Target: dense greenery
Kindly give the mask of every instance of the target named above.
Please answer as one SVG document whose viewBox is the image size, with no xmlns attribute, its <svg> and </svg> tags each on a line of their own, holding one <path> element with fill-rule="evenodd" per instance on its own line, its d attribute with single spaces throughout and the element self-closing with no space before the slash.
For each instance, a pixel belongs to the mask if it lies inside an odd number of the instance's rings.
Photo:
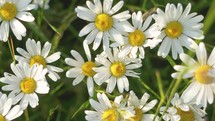
<svg viewBox="0 0 215 121">
<path fill-rule="evenodd" d="M 72 86 L 73 79 L 66 78 L 65 73 L 69 68 L 65 63 L 64 59 L 71 56 L 69 51 L 73 49 L 77 51 L 85 57 L 85 55 L 82 44 L 84 37 L 79 37 L 78 34 L 81 29 L 87 24 L 87 22 L 76 17 L 76 14 L 74 10 L 77 6 L 84 6 L 86 1 L 84 0 L 50 0 L 50 9 L 46 10 L 40 9 L 31 11 L 36 19 L 33 23 L 24 23 L 27 29 L 27 36 L 22 41 L 18 41 L 11 33 L 14 48 L 21 47 L 25 48 L 25 43 L 28 38 L 32 38 L 39 42 L 40 40 L 43 45 L 47 41 L 53 43 L 52 52 L 59 51 L 61 52 L 61 58 L 57 62 L 53 63 L 64 69 L 64 73 L 60 73 L 61 79 L 56 82 L 49 80 L 50 88 L 49 94 L 45 95 L 39 95 L 39 105 L 34 109 L 28 107 L 28 113 L 27 111 L 20 117 L 15 120 L 20 121 L 29 120 L 25 118 L 28 117 L 30 121 L 50 121 L 48 120 L 57 121 L 85 121 L 85 115 L 84 110 L 91 108 L 89 104 L 89 98 L 87 90 L 86 83 L 81 83 L 76 86 Z M 151 98 L 160 100 L 162 96 L 160 93 L 161 87 L 167 97 L 164 101 L 164 105 L 167 101 L 168 97 L 167 92 L 170 85 L 176 81 L 169 76 L 174 72 L 173 65 L 182 63 L 179 60 L 175 61 L 169 56 L 165 59 L 157 56 L 158 47 L 152 49 L 146 48 L 145 50 L 147 55 L 142 62 L 143 66 L 137 71 L 141 73 L 141 79 L 129 78 L 130 90 L 133 90 L 140 98 L 144 92 L 148 92 L 151 96 Z M 205 37 L 204 41 L 206 45 L 208 52 L 211 52 L 215 42 L 215 30 L 214 26 L 215 14 L 215 0 L 125 0 L 125 5 L 122 9 L 129 9 L 130 13 L 140 11 L 151 14 L 158 8 L 164 9 L 167 3 L 182 3 L 184 8 L 190 2 L 192 5 L 192 12 L 196 12 L 204 16 L 204 27 Z M 11 72 L 10 65 L 13 60 L 9 46 L 8 42 L 0 42 L 0 76 L 3 76 L 3 72 Z M 215 121 L 215 103 L 207 108 L 207 117 L 209 121 Z M 189 80 L 184 80 L 179 86 L 178 90 L 180 95 L 187 85 Z M 92 51 L 92 56 L 93 58 L 103 50 L 100 47 L 96 52 Z M 96 86 L 96 92 L 105 91 L 106 86 L 102 87 Z M 116 88 L 115 91 L 109 96 L 112 98 L 117 95 L 120 95 Z M 156 105 L 152 112 L 154 113 L 158 105 Z M 127 95 L 129 93 L 124 92 L 123 95 Z M 96 97 L 96 93 L 94 93 L 94 100 Z M 0 83 L 0 87 L 4 84 Z M 16 49 L 14 54 L 17 54 Z M 117 0 L 113 1 L 117 3 Z M 155 92 L 155 95 L 151 92 Z"/>
</svg>

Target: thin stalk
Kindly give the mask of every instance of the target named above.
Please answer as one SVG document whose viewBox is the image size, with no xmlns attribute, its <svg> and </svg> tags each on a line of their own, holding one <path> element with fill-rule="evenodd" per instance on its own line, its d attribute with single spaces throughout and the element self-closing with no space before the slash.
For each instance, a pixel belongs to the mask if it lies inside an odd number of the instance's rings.
<svg viewBox="0 0 215 121">
<path fill-rule="evenodd" d="M 213 109 L 211 121 L 215 121 L 215 102 L 213 105 Z"/>
<path fill-rule="evenodd" d="M 152 91 L 154 90 L 150 88 L 143 80 L 139 79 L 138 79 L 144 87 L 154 95 L 157 99 L 161 100 L 160 96 L 154 91 Z"/>
<path fill-rule="evenodd" d="M 164 100 L 165 97 L 163 87 L 162 80 L 161 79 L 160 74 L 157 70 L 155 74 L 156 76 L 158 85 L 159 93 L 160 91 L 161 100 Z"/>
<path fill-rule="evenodd" d="M 170 95 L 166 105 L 166 107 L 162 115 L 163 116 L 160 116 L 163 117 L 167 110 L 170 105 L 170 103 L 172 99 L 180 84 L 182 80 L 182 78 L 185 72 L 187 72 L 187 69 L 186 69 L 182 71 L 179 75 L 170 93 Z M 160 121 L 163 119 L 161 118 L 160 119 L 159 121 Z"/>
<path fill-rule="evenodd" d="M 169 94 L 172 89 L 173 85 L 174 87 L 175 81 L 173 80 L 170 85 L 167 91 L 164 99 L 161 98 L 161 99 L 156 110 L 155 116 L 154 119 L 154 121 L 159 112 L 160 108 L 165 102 L 165 101 L 168 97 Z"/>
<path fill-rule="evenodd" d="M 215 0 L 213 0 L 208 11 L 206 16 L 204 20 L 204 25 L 203 30 L 205 35 L 208 31 L 209 31 L 212 26 L 213 22 L 214 24 L 215 15 L 215 11 L 214 13 L 215 9 Z"/>
<path fill-rule="evenodd" d="M 168 55 L 166 58 L 167 60 L 171 65 L 172 66 L 176 65 L 176 64 L 172 58 Z"/>
<path fill-rule="evenodd" d="M 29 118 L 28 109 L 25 109 L 24 111 L 25 121 L 30 121 Z"/>
<path fill-rule="evenodd" d="M 8 44 L 11 55 L 12 58 L 15 64 L 16 61 L 15 60 L 15 54 L 13 42 L 11 36 L 9 41 L 8 39 Z"/>
</svg>

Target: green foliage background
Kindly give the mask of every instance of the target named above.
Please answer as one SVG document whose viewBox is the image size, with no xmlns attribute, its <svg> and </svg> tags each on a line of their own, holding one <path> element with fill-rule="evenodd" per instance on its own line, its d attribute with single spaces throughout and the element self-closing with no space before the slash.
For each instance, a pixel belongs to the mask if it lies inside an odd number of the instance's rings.
<svg viewBox="0 0 215 121">
<path fill-rule="evenodd" d="M 39 95 L 39 106 L 33 109 L 29 107 L 27 117 L 27 112 L 17 119 L 17 121 L 25 121 L 28 116 L 30 121 L 84 121 L 85 117 L 84 110 L 91 109 L 88 101 L 89 97 L 87 91 L 86 83 L 82 82 L 76 86 L 71 85 L 73 80 L 65 77 L 65 72 L 70 68 L 65 64 L 64 59 L 71 56 L 69 51 L 73 49 L 81 53 L 84 58 L 85 56 L 82 43 L 85 37 L 79 37 L 78 34 L 81 29 L 87 24 L 87 22 L 76 17 L 76 14 L 74 10 L 77 6 L 85 6 L 86 0 L 51 0 L 50 5 L 50 9 L 46 10 L 39 9 L 31 11 L 36 19 L 34 23 L 25 23 L 23 22 L 27 29 L 27 36 L 22 41 L 18 41 L 12 34 L 10 34 L 13 40 L 14 48 L 21 47 L 25 48 L 25 43 L 28 38 L 32 38 L 39 42 L 40 40 L 43 45 L 47 41 L 53 43 L 52 52 L 58 51 L 62 52 L 61 59 L 54 64 L 64 69 L 64 72 L 60 74 L 61 79 L 56 82 L 54 82 L 49 79 L 50 91 L 48 95 Z M 140 98 L 145 91 L 150 94 L 152 99 L 156 98 L 158 99 L 163 96 L 167 95 L 167 91 L 171 84 L 171 82 L 176 82 L 170 76 L 174 71 L 172 66 L 181 63 L 179 60 L 175 61 L 168 57 L 165 59 L 157 56 L 158 46 L 152 50 L 146 47 L 146 56 L 142 63 L 143 67 L 136 71 L 141 72 L 141 79 L 129 78 L 130 90 L 133 90 Z M 196 12 L 205 16 L 204 23 L 205 27 L 203 28 L 205 33 L 205 39 L 201 41 L 206 43 L 208 53 L 210 53 L 215 44 L 215 29 L 214 25 L 215 17 L 215 0 L 125 0 L 124 10 L 129 9 L 130 13 L 140 11 L 149 13 L 158 7 L 164 10 L 166 3 L 182 3 L 184 8 L 189 3 L 193 4 L 191 12 Z M 13 62 L 8 44 L 9 43 L 0 42 L 0 76 L 2 77 L 4 72 L 11 72 L 10 63 Z M 207 117 L 209 121 L 215 121 L 215 103 L 207 108 Z M 181 93 L 184 88 L 189 84 L 189 80 L 183 80 L 180 84 L 177 92 Z M 96 92 L 105 91 L 105 84 L 100 87 L 96 86 Z M 102 51 L 101 47 L 97 52 L 92 51 L 92 56 L 93 58 Z M 114 96 L 119 95 L 117 88 L 115 88 L 115 92 L 109 97 L 113 99 Z M 164 95 L 160 93 L 163 88 Z M 155 114 L 156 108 L 151 112 Z M 124 92 L 123 95 L 127 95 L 129 93 Z M 94 93 L 94 99 L 96 99 L 96 93 Z M 0 87 L 4 84 L 0 83 Z M 164 104 L 168 101 L 164 100 Z M 115 3 L 119 0 L 115 0 L 114 3 Z M 147 84 L 150 89 L 147 89 Z M 14 54 L 17 54 L 16 50 Z"/>
</svg>

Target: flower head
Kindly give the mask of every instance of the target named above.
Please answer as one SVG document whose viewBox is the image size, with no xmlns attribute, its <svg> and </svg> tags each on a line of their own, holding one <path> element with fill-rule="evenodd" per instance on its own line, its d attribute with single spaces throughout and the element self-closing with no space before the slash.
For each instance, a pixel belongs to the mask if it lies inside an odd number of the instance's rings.
<svg viewBox="0 0 215 121">
<path fill-rule="evenodd" d="M 1 21 L 0 30 L 0 40 L 2 40 L 5 42 L 8 40 L 10 28 L 18 40 L 21 40 L 22 38 L 22 37 L 26 36 L 26 29 L 23 24 L 18 20 L 21 20 L 26 22 L 30 22 L 34 21 L 34 18 L 30 12 L 28 12 L 28 11 L 33 9 L 35 6 L 31 4 L 30 5 L 31 0 L 24 0 L 26 1 L 20 0 L 1 0 L 0 3 L 0 23 Z"/>
<path fill-rule="evenodd" d="M 16 105 L 12 107 L 12 102 L 14 101 L 10 98 L 8 98 L 6 94 L 2 94 L 0 91 L 0 121 L 9 121 L 13 120 L 21 115 L 22 115 L 23 111 L 19 105 Z"/>
<path fill-rule="evenodd" d="M 116 85 L 117 84 L 119 92 L 122 93 L 124 90 L 124 88 L 127 92 L 129 89 L 129 83 L 127 77 L 128 76 L 134 77 L 138 77 L 139 74 L 133 71 L 133 69 L 136 69 L 142 66 L 141 61 L 140 59 L 132 59 L 124 57 L 120 57 L 118 56 L 119 50 L 116 48 L 113 49 L 113 54 L 111 51 L 107 51 L 107 56 L 98 55 L 96 58 L 96 61 L 101 64 L 102 64 L 102 66 L 94 68 L 94 70 L 96 73 L 94 77 L 95 81 L 98 85 L 100 85 L 105 82 L 109 83 L 107 85 L 106 91 L 110 93 L 113 91 Z"/>
<path fill-rule="evenodd" d="M 100 0 L 94 0 L 94 4 L 93 2 L 87 0 L 86 2 L 87 8 L 85 7 L 79 6 L 74 10 L 77 12 L 77 16 L 81 19 L 92 22 L 87 25 L 80 31 L 79 36 L 82 36 L 87 35 L 86 39 L 84 41 L 89 44 L 91 44 L 94 40 L 93 46 L 93 50 L 96 50 L 100 45 L 102 41 L 104 50 L 108 49 L 109 47 L 109 37 L 113 38 L 114 40 L 115 41 L 119 43 L 123 43 L 123 38 L 121 32 L 128 28 L 129 30 L 128 24 L 129 23 L 125 21 L 130 18 L 130 16 L 129 11 L 126 11 L 116 14 L 121 8 L 123 6 L 124 2 L 123 0 L 120 0 L 117 4 L 112 7 L 113 0 L 104 0 L 103 2 L 103 6 Z"/>
<path fill-rule="evenodd" d="M 85 77 L 87 77 L 87 84 L 88 92 L 90 96 L 93 96 L 94 89 L 94 85 L 93 76 L 97 73 L 92 69 L 97 66 L 97 63 L 91 60 L 91 54 L 88 46 L 85 42 L 84 45 L 84 49 L 87 56 L 88 61 L 85 62 L 81 55 L 76 51 L 75 50 L 71 50 L 71 56 L 72 54 L 73 58 L 66 58 L 65 61 L 69 66 L 71 66 L 73 67 L 66 72 L 66 77 L 73 78 L 75 78 L 74 82 L 73 80 L 73 85 L 76 85 L 80 83 L 84 78 Z"/>
<path fill-rule="evenodd" d="M 200 121 L 204 120 L 201 118 L 204 117 L 206 113 L 205 112 L 204 110 L 203 110 L 198 106 L 192 103 L 184 103 L 182 99 L 180 98 L 179 97 L 178 93 L 176 93 L 174 97 L 171 101 L 172 107 L 169 107 L 167 110 L 166 114 L 164 114 L 163 119 L 166 121 Z M 160 112 L 162 115 L 166 107 L 161 107 Z"/>
<path fill-rule="evenodd" d="M 196 102 L 197 105 L 201 104 L 202 105 L 205 107 L 207 106 L 207 101 L 210 105 L 213 101 L 214 99 L 215 89 L 214 91 L 215 81 L 215 77 L 211 76 L 210 75 L 215 68 L 215 48 L 214 48 L 208 59 L 206 49 L 204 43 L 200 43 L 198 47 L 196 49 L 196 56 L 198 61 L 196 61 L 188 55 L 186 54 L 182 54 L 181 53 L 180 58 L 185 65 L 175 65 L 174 68 L 177 72 L 173 73 L 172 76 L 174 78 L 178 78 L 181 73 L 183 73 L 182 78 L 192 78 L 192 82 L 184 91 L 182 95 L 182 99 L 186 102 L 184 103 L 191 102 Z"/>
<path fill-rule="evenodd" d="M 20 105 L 24 111 L 27 107 L 29 105 L 33 108 L 34 108 L 38 105 L 39 99 L 36 93 L 41 94 L 47 94 L 49 91 L 49 86 L 46 80 L 45 79 L 45 74 L 47 73 L 47 69 L 43 69 L 43 67 L 44 66 L 35 64 L 36 65 L 31 66 L 27 63 L 20 63 L 15 65 L 13 62 L 11 65 L 11 68 L 14 74 L 11 74 L 6 72 L 4 73 L 4 77 L 0 79 L 0 81 L 8 85 L 2 86 L 2 90 L 7 91 L 11 91 L 9 95 L 9 97 L 13 99 L 13 104 L 15 104 L 20 101 Z"/>
<path fill-rule="evenodd" d="M 43 48 L 41 48 L 41 44 L 39 40 L 37 43 L 34 39 L 28 39 L 26 42 L 26 47 L 27 51 L 26 51 L 23 49 L 18 47 L 17 49 L 18 53 L 22 56 L 16 55 L 15 54 L 15 58 L 17 61 L 22 63 L 23 62 L 29 63 L 30 66 L 33 66 L 34 64 L 38 64 L 43 66 L 44 69 L 47 69 L 48 73 L 48 76 L 54 81 L 56 81 L 61 78 L 60 77 L 56 72 L 61 72 L 64 70 L 60 68 L 55 66 L 49 65 L 52 63 L 56 61 L 60 58 L 61 53 L 60 52 L 56 52 L 50 55 L 49 54 L 51 47 L 51 43 L 47 42 L 44 44 Z"/>
<path fill-rule="evenodd" d="M 99 93 L 97 94 L 98 102 L 92 99 L 90 99 L 90 103 L 93 108 L 95 109 L 95 111 L 87 110 L 85 111 L 86 115 L 85 117 L 87 121 L 96 121 L 94 120 L 101 121 L 120 121 L 128 119 L 133 116 L 134 116 L 134 112 L 132 107 L 125 107 L 126 102 L 125 104 L 123 101 L 123 96 L 117 96 L 114 101 L 110 101 L 107 96 L 103 93 Z"/>
<path fill-rule="evenodd" d="M 155 117 L 154 114 L 147 114 L 148 110 L 149 111 L 156 105 L 157 101 L 156 99 L 153 100 L 148 103 L 147 102 L 150 96 L 149 94 L 145 93 L 143 95 L 141 99 L 138 99 L 138 98 L 134 92 L 132 91 L 130 91 L 130 94 L 128 100 L 128 106 L 134 106 L 135 114 L 136 115 L 129 120 L 134 121 L 153 121 L 154 117 Z M 158 119 L 154 120 L 157 121 L 157 120 Z"/>
<path fill-rule="evenodd" d="M 204 37 L 203 32 L 201 29 L 203 26 L 203 24 L 199 22 L 202 21 L 204 17 L 201 15 L 197 15 L 197 13 L 189 13 L 191 9 L 191 4 L 188 4 L 184 11 L 182 5 L 179 3 L 177 7 L 173 4 L 167 4 L 165 10 L 165 12 L 158 8 L 157 10 L 157 14 L 154 14 L 153 17 L 155 20 L 155 25 L 157 25 L 161 32 L 157 39 L 161 39 L 163 40 L 161 45 L 159 48 L 158 52 L 158 56 L 166 57 L 171 49 L 172 53 L 172 58 L 177 59 L 178 54 L 180 54 L 184 52 L 182 47 L 184 46 L 185 47 L 190 50 L 194 50 L 195 49 L 197 45 L 194 41 L 193 39 L 203 39 Z"/>
<path fill-rule="evenodd" d="M 152 22 L 152 17 L 150 16 L 149 15 L 143 23 L 143 15 L 141 11 L 140 11 L 136 13 L 134 12 L 132 15 L 132 20 L 133 26 L 131 26 L 132 29 L 133 30 L 123 34 L 125 34 L 125 35 L 123 44 L 119 46 L 122 46 L 122 48 L 119 54 L 121 57 L 129 55 L 129 57 L 134 58 L 138 57 L 143 59 L 145 57 L 145 53 L 144 48 L 147 47 L 154 48 L 157 44 L 155 43 L 159 43 L 161 40 L 154 38 L 160 34 L 160 32 L 156 29 L 155 25 L 150 27 L 151 20 Z"/>
</svg>

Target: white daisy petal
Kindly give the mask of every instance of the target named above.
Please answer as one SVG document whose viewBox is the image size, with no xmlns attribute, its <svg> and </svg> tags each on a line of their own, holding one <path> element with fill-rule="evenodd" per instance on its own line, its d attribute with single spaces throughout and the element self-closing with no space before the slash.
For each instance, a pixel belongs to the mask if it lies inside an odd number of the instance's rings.
<svg viewBox="0 0 215 121">
<path fill-rule="evenodd" d="M 73 57 L 79 62 L 83 64 L 84 62 L 84 61 L 82 57 L 77 51 L 73 50 L 70 51 L 72 52 L 70 52 Z"/>
<path fill-rule="evenodd" d="M 56 61 L 60 58 L 61 52 L 56 52 L 46 58 L 46 62 L 49 63 L 55 62 Z"/>
<path fill-rule="evenodd" d="M 14 19 L 10 21 L 10 26 L 12 31 L 18 40 L 21 40 L 22 38 L 22 36 L 26 36 L 26 29 L 23 24 L 16 19 Z"/>
<path fill-rule="evenodd" d="M 123 44 L 123 38 L 121 34 L 115 29 L 112 29 L 108 32 L 110 32 L 111 38 L 112 36 L 114 40 L 120 44 Z"/>
<path fill-rule="evenodd" d="M 92 77 L 88 77 L 87 80 L 87 84 L 88 92 L 91 97 L 93 96 L 94 88 L 94 83 Z"/>
<path fill-rule="evenodd" d="M 79 36 L 81 37 L 87 34 L 92 31 L 95 27 L 95 24 L 94 23 L 90 23 L 87 25 L 80 31 Z"/>
<path fill-rule="evenodd" d="M 106 13 L 109 11 L 110 11 L 110 10 L 112 6 L 113 0 L 104 0 L 103 5 L 103 12 Z"/>
<path fill-rule="evenodd" d="M 102 38 L 103 34 L 103 32 L 99 32 L 97 35 L 93 44 L 93 49 L 94 51 L 98 49 L 98 48 L 101 43 Z"/>
<path fill-rule="evenodd" d="M 11 120 L 13 120 L 18 117 L 22 115 L 23 111 L 19 105 L 17 105 L 13 107 L 10 111 L 11 112 L 8 112 L 7 116 L 6 114 L 6 119 Z"/>
<path fill-rule="evenodd" d="M 78 75 L 73 81 L 73 85 L 77 85 L 78 84 L 83 80 L 85 76 L 83 75 Z"/>
<path fill-rule="evenodd" d="M 196 49 L 196 56 L 201 65 L 205 65 L 207 61 L 207 54 L 205 46 L 202 42 L 198 45 L 200 46 Z"/>
<path fill-rule="evenodd" d="M 19 19 L 23 21 L 30 22 L 34 21 L 35 19 L 31 13 L 27 12 L 19 12 L 16 17 Z"/>
<path fill-rule="evenodd" d="M 149 26 L 152 20 L 152 16 L 148 16 L 144 23 L 142 28 L 140 29 L 143 31 L 145 31 Z"/>
<path fill-rule="evenodd" d="M 112 15 L 113 14 L 119 11 L 122 7 L 124 3 L 124 1 L 122 0 L 120 0 L 117 4 L 113 6 L 113 7 L 109 12 L 108 10 L 108 14 Z"/>
<path fill-rule="evenodd" d="M 125 81 L 121 78 L 118 78 L 116 82 L 117 82 L 118 89 L 120 93 L 123 93 L 124 87 L 123 81 Z"/>
<path fill-rule="evenodd" d="M 32 0 L 21 1 L 23 0 L 16 0 L 17 9 L 19 10 L 23 8 L 28 6 L 31 1 Z"/>
<path fill-rule="evenodd" d="M 41 52 L 41 55 L 46 58 L 48 55 L 51 49 L 51 43 L 47 42 L 44 44 L 44 46 Z"/>
</svg>

